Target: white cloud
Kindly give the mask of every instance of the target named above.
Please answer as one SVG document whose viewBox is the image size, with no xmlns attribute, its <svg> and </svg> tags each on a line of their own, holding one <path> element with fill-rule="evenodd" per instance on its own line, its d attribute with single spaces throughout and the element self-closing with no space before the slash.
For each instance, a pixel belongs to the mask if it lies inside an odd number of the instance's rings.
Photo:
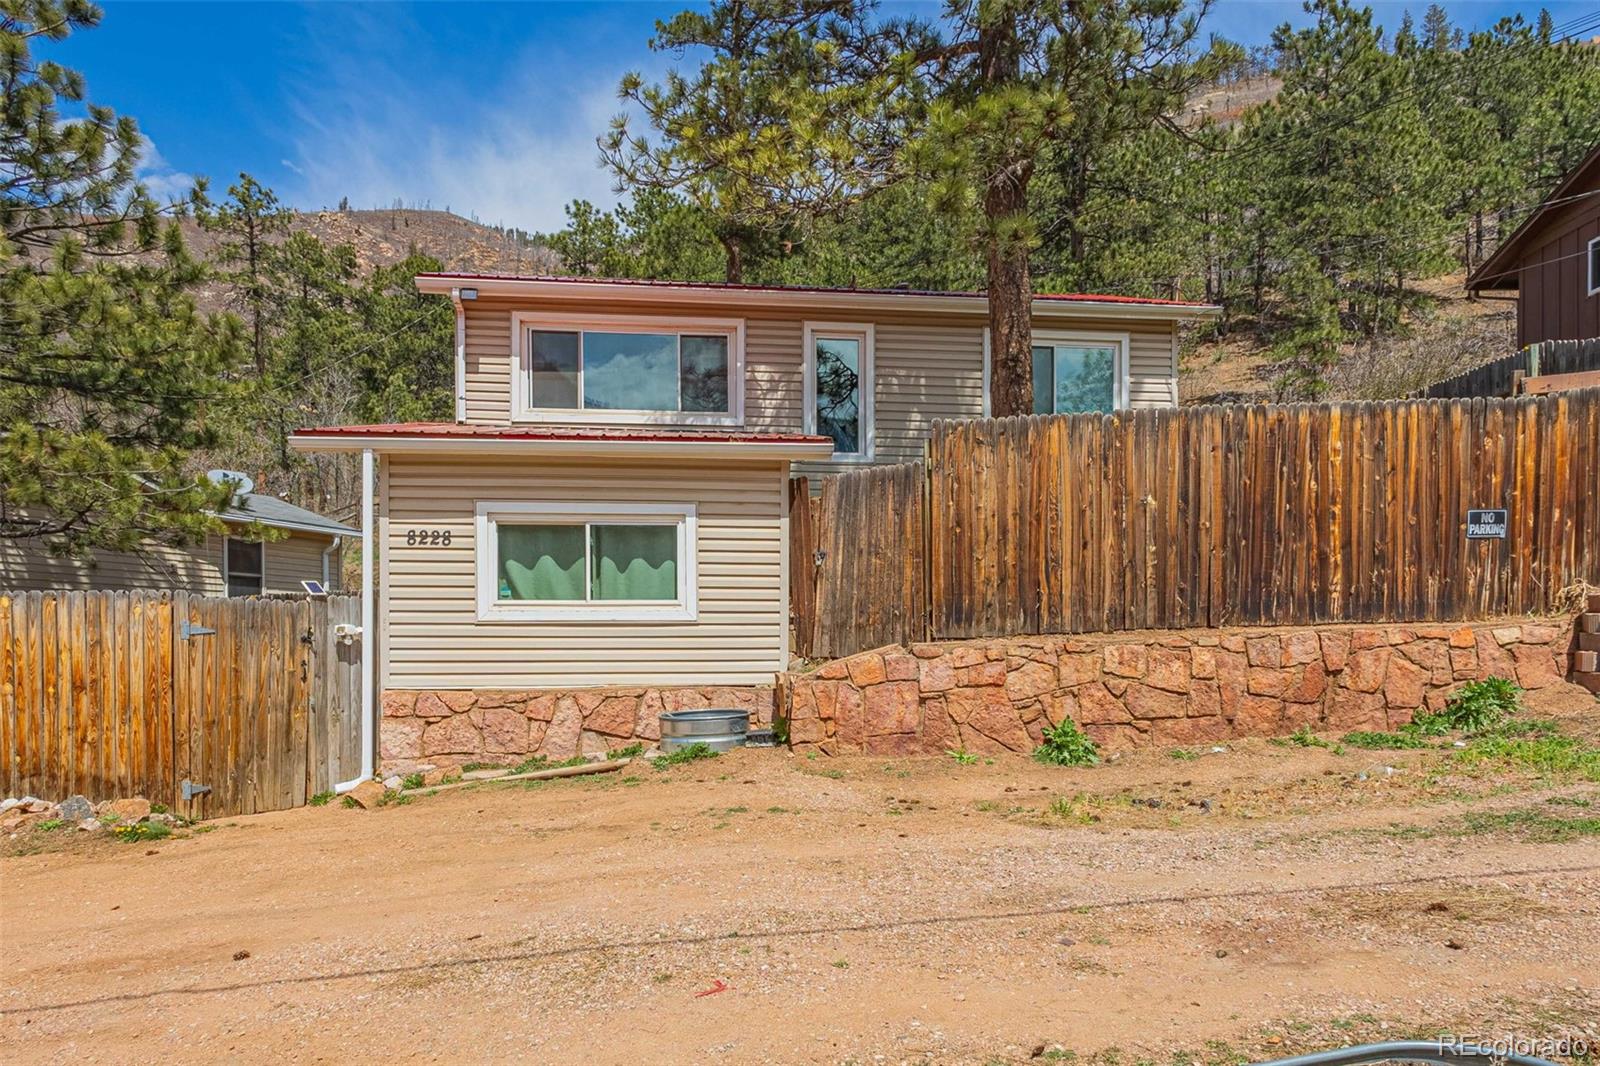
<svg viewBox="0 0 1600 1066">
<path fill-rule="evenodd" d="M 195 177 L 191 174 L 175 169 L 167 162 L 153 142 L 147 137 L 142 137 L 143 143 L 135 178 L 145 185 L 151 195 L 157 202 L 164 203 L 185 199 L 195 185 Z"/>
<path fill-rule="evenodd" d="M 533 230 L 554 230 L 564 224 L 563 205 L 579 197 L 607 207 L 616 201 L 609 174 L 598 163 L 596 141 L 620 107 L 614 90 L 626 66 L 607 69 L 591 62 L 584 78 L 565 80 L 535 59 L 507 64 L 508 72 L 497 85 L 492 71 L 479 72 L 472 85 L 441 85 L 436 75 L 415 79 L 406 68 L 418 58 L 404 47 L 404 29 L 363 23 L 341 38 L 348 44 L 339 53 L 313 57 L 314 69 L 294 94 L 293 158 L 284 163 L 297 178 L 280 191 L 288 201 L 307 208 L 330 206 L 347 196 L 353 206 L 424 205 Z M 353 57 L 347 46 L 352 39 L 363 43 L 362 53 Z"/>
</svg>

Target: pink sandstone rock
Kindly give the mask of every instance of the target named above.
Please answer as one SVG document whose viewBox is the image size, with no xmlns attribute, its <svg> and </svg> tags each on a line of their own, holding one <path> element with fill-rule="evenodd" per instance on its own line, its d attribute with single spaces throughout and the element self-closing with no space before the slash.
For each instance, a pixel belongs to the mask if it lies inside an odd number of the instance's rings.
<svg viewBox="0 0 1600 1066">
<path fill-rule="evenodd" d="M 632 735 L 637 716 L 638 701 L 636 697 L 616 695 L 604 698 L 584 718 L 584 729 L 612 737 L 628 737 Z"/>
<path fill-rule="evenodd" d="M 1029 660 L 1024 660 L 1022 665 L 1006 673 L 1004 685 L 1008 698 L 1015 702 L 1032 699 L 1052 691 L 1056 684 L 1057 672 L 1054 664 Z"/>
<path fill-rule="evenodd" d="M 1517 643 L 1521 638 L 1521 627 L 1512 626 L 1492 629 L 1492 636 L 1497 643 L 1502 646 L 1507 646 Z"/>
<path fill-rule="evenodd" d="M 647 693 L 639 700 L 633 734 L 637 739 L 649 742 L 654 742 L 660 740 L 660 715 L 663 711 L 664 703 L 659 692 L 652 691 Z M 810 717 L 815 717 L 814 693 L 807 685 L 803 690 L 807 699 L 810 703 Z"/>
<path fill-rule="evenodd" d="M 521 712 L 531 694 L 526 691 L 507 691 L 479 690 L 477 694 L 477 707 L 481 709 L 502 708 L 514 708 Z"/>
<path fill-rule="evenodd" d="M 1523 625 L 1521 629 L 1521 642 L 1527 644 L 1548 644 L 1556 641 L 1562 635 L 1562 631 L 1550 626 L 1533 625 Z"/>
<path fill-rule="evenodd" d="M 956 686 L 955 670 L 947 658 L 919 660 L 919 684 L 921 691 L 931 693 L 948 691 Z"/>
<path fill-rule="evenodd" d="M 823 720 L 833 720 L 836 716 L 839 688 L 849 682 L 831 681 L 816 681 L 810 687 L 815 699 L 815 716 Z"/>
<path fill-rule="evenodd" d="M 579 753 L 586 756 L 595 755 L 604 755 L 610 748 L 615 739 L 586 729 L 581 731 L 579 743 Z"/>
<path fill-rule="evenodd" d="M 1398 646 L 1410 643 L 1418 639 L 1415 630 L 1405 627 L 1398 627 L 1387 630 L 1387 641 L 1394 646 Z"/>
<path fill-rule="evenodd" d="M 1217 653 L 1214 648 L 1197 646 L 1192 648 L 1190 652 L 1192 677 L 1196 679 L 1214 679 L 1217 675 Z"/>
<path fill-rule="evenodd" d="M 1298 676 L 1294 678 L 1283 694 L 1287 701 L 1297 703 L 1312 703 L 1321 699 L 1328 686 L 1327 676 L 1322 660 L 1319 658 L 1304 665 Z"/>
<path fill-rule="evenodd" d="M 1092 724 L 1084 727 L 1084 732 L 1097 746 L 1103 752 L 1108 754 L 1136 749 L 1145 743 L 1146 734 L 1133 726 L 1129 725 L 1103 724 Z"/>
<path fill-rule="evenodd" d="M 825 723 L 821 720 L 816 718 L 806 718 L 804 719 L 792 719 L 789 724 L 789 735 L 791 743 L 799 745 L 821 743 L 826 737 Z"/>
<path fill-rule="evenodd" d="M 380 758 L 385 762 L 404 759 L 418 759 L 422 757 L 422 737 L 425 725 L 424 720 L 411 717 L 399 719 L 386 718 L 380 722 Z"/>
<path fill-rule="evenodd" d="M 1370 628 L 1358 628 L 1350 631 L 1350 651 L 1368 650 L 1385 647 L 1389 644 L 1386 631 Z"/>
<path fill-rule="evenodd" d="M 1475 646 L 1457 647 L 1452 644 L 1449 653 L 1449 659 L 1453 680 L 1466 680 L 1475 678 L 1478 673 L 1478 662 Z"/>
<path fill-rule="evenodd" d="M 1422 705 L 1429 673 L 1421 667 L 1398 655 L 1390 661 L 1383 689 L 1385 700 L 1389 708 L 1410 711 Z"/>
<path fill-rule="evenodd" d="M 1216 679 L 1225 691 L 1232 689 L 1242 693 L 1246 688 L 1248 669 L 1247 660 L 1245 654 L 1223 650 L 1216 652 Z"/>
<path fill-rule="evenodd" d="M 852 744 L 859 744 L 861 738 L 865 735 L 863 701 L 861 691 L 850 684 L 841 682 L 837 687 L 833 720 L 834 724 L 834 735 Z"/>
<path fill-rule="evenodd" d="M 1246 652 L 1246 639 L 1240 634 L 1228 634 L 1221 637 L 1218 646 L 1227 651 L 1241 654 Z"/>
<path fill-rule="evenodd" d="M 958 747 L 960 742 L 955 725 L 950 718 L 943 698 L 936 696 L 925 700 L 922 710 L 922 738 L 924 750 L 931 752 L 941 752 Z"/>
<path fill-rule="evenodd" d="M 456 716 L 431 722 L 424 731 L 422 738 L 422 756 L 449 754 L 466 755 L 480 753 L 482 749 L 482 739 L 480 733 L 465 716 Z"/>
<path fill-rule="evenodd" d="M 1388 647 L 1377 647 L 1351 652 L 1341 681 L 1343 686 L 1358 692 L 1368 693 L 1377 692 L 1382 686 L 1392 652 Z"/>
<path fill-rule="evenodd" d="M 1072 691 L 1077 710 L 1073 720 L 1083 723 L 1110 724 L 1127 723 L 1132 722 L 1132 716 L 1122 702 L 1112 695 L 1103 683 L 1095 682 L 1078 687 Z"/>
<path fill-rule="evenodd" d="M 826 680 L 840 680 L 845 679 L 849 676 L 846 660 L 832 660 L 822 665 L 815 673 L 816 678 Z"/>
<path fill-rule="evenodd" d="M 1276 666 L 1270 667 L 1260 667 L 1252 666 L 1247 673 L 1246 690 L 1252 695 L 1282 697 L 1289 686 L 1290 677 L 1286 671 Z"/>
<path fill-rule="evenodd" d="M 1324 727 L 1322 708 L 1316 704 L 1294 704 L 1286 703 L 1283 708 L 1278 729 L 1283 733 L 1292 733 L 1302 728 L 1319 729 Z"/>
<path fill-rule="evenodd" d="M 962 686 L 1002 686 L 1005 682 L 1007 673 L 1004 661 L 986 661 L 968 667 L 958 668 L 956 672 L 957 683 Z"/>
<path fill-rule="evenodd" d="M 1282 665 L 1287 666 L 1303 665 L 1322 660 L 1323 654 L 1319 637 L 1315 631 L 1301 631 L 1287 635 L 1283 641 Z"/>
<path fill-rule="evenodd" d="M 884 665 L 887 678 L 892 681 L 918 680 L 919 676 L 919 668 L 918 659 L 902 652 L 884 655 Z"/>
<path fill-rule="evenodd" d="M 1494 676 L 1510 679 L 1515 679 L 1515 662 L 1509 652 L 1486 630 L 1480 630 L 1476 637 L 1476 649 L 1478 665 L 1477 677 L 1481 679 Z"/>
<path fill-rule="evenodd" d="M 1559 683 L 1562 679 L 1562 672 L 1557 657 L 1546 644 L 1519 644 L 1511 648 L 1516 665 L 1516 677 L 1519 684 L 1525 689 L 1538 689 Z"/>
<path fill-rule="evenodd" d="M 451 717 L 453 713 L 451 709 L 440 697 L 437 693 L 430 691 L 418 693 L 414 706 L 415 714 L 420 717 L 434 719 Z"/>
<path fill-rule="evenodd" d="M 1148 659 L 1147 669 L 1144 679 L 1147 685 L 1173 693 L 1188 693 L 1190 686 L 1190 656 L 1187 647 L 1182 650 L 1162 647 L 1151 650 Z"/>
<path fill-rule="evenodd" d="M 558 696 L 552 693 L 533 695 L 525 704 L 525 714 L 531 719 L 547 723 L 553 719 L 557 704 Z"/>
<path fill-rule="evenodd" d="M 1454 649 L 1467 649 L 1474 648 L 1476 644 L 1476 634 L 1471 626 L 1462 626 L 1451 633 L 1449 637 L 1450 647 Z"/>
<path fill-rule="evenodd" d="M 885 664 L 882 656 L 874 652 L 852 657 L 846 661 L 849 677 L 852 683 L 863 690 L 886 680 Z"/>
<path fill-rule="evenodd" d="M 414 712 L 417 695 L 415 691 L 395 690 L 388 690 L 383 693 L 381 701 L 381 707 L 383 718 L 395 718 L 411 716 Z"/>
<path fill-rule="evenodd" d="M 547 727 L 543 740 L 542 750 L 555 759 L 569 758 L 577 754 L 582 726 L 582 715 L 578 701 L 572 695 L 564 695 L 558 698 L 554 715 Z"/>
<path fill-rule="evenodd" d="M 506 707 L 495 707 L 482 710 L 481 731 L 484 749 L 493 752 L 522 755 L 529 752 L 528 739 L 529 735 L 528 720 L 520 711 Z"/>
<path fill-rule="evenodd" d="M 1424 669 L 1428 672 L 1430 684 L 1447 684 L 1453 679 L 1448 645 L 1443 641 L 1434 639 L 1419 639 L 1415 642 L 1401 648 L 1401 653 L 1406 659 Z"/>
<path fill-rule="evenodd" d="M 1157 720 L 1152 722 L 1149 737 L 1152 742 L 1159 745 L 1175 745 L 1208 744 L 1230 739 L 1233 734 L 1231 724 L 1219 716 L 1207 716 L 1190 718 Z"/>
<path fill-rule="evenodd" d="M 1282 653 L 1281 639 L 1276 635 L 1265 635 L 1246 638 L 1246 652 L 1249 665 L 1255 667 L 1270 667 L 1275 668 L 1281 665 Z"/>
<path fill-rule="evenodd" d="M 1325 668 L 1330 673 L 1342 672 L 1346 664 L 1350 647 L 1349 634 L 1325 632 L 1319 635 Z"/>
<path fill-rule="evenodd" d="M 541 751 L 545 736 L 549 726 L 548 722 L 529 718 L 528 723 L 528 737 L 527 752 L 536 753 Z"/>
<path fill-rule="evenodd" d="M 972 737 L 974 733 L 984 736 L 1008 751 L 1031 751 L 1031 744 L 1025 728 L 1014 712 L 1009 702 L 1002 697 L 1001 701 L 985 700 L 974 704 L 961 730 L 963 738 Z"/>
<path fill-rule="evenodd" d="M 459 691 L 447 690 L 436 693 L 438 697 L 454 714 L 460 714 L 472 709 L 477 704 L 477 694 L 473 691 Z"/>
<path fill-rule="evenodd" d="M 1188 697 L 1187 717 L 1208 717 L 1222 715 L 1222 702 L 1220 685 L 1216 681 L 1202 679 L 1193 681 Z"/>
<path fill-rule="evenodd" d="M 867 688 L 863 694 L 866 735 L 870 737 L 888 734 L 914 732 L 918 727 L 920 720 L 919 690 L 915 683 L 907 681 L 887 681 Z"/>
<path fill-rule="evenodd" d="M 922 740 L 914 733 L 897 733 L 881 735 L 868 736 L 863 745 L 864 754 L 891 757 L 906 757 L 922 753 Z"/>
<path fill-rule="evenodd" d="M 1326 720 L 1329 728 L 1339 730 L 1383 730 L 1387 728 L 1387 718 L 1384 697 L 1378 692 L 1366 692 L 1349 689 L 1337 689 L 1332 694 L 1327 707 Z"/>
<path fill-rule="evenodd" d="M 912 654 L 919 659 L 937 658 L 944 654 L 944 650 L 941 645 L 930 643 L 916 643 L 910 646 Z"/>
<path fill-rule="evenodd" d="M 1270 736 L 1279 732 L 1284 708 L 1283 702 L 1276 698 L 1244 695 L 1239 699 L 1232 723 L 1232 729 L 1238 736 Z"/>
<path fill-rule="evenodd" d="M 1145 673 L 1148 665 L 1149 649 L 1143 644 L 1113 644 L 1104 648 L 1104 669 L 1106 673 L 1119 677 L 1130 678 L 1142 677 Z"/>
<path fill-rule="evenodd" d="M 1136 719 L 1150 719 L 1183 717 L 1187 710 L 1187 700 L 1184 695 L 1167 692 L 1140 684 L 1132 684 L 1123 699 L 1130 714 Z"/>
<path fill-rule="evenodd" d="M 1058 681 L 1061 686 L 1070 687 L 1095 681 L 1100 677 L 1101 655 L 1092 648 L 1088 650 L 1064 650 L 1057 662 Z"/>
<path fill-rule="evenodd" d="M 973 666 L 988 661 L 983 646 L 975 644 L 962 644 L 956 646 L 949 651 L 948 658 L 953 667 L 959 669 Z"/>
</svg>

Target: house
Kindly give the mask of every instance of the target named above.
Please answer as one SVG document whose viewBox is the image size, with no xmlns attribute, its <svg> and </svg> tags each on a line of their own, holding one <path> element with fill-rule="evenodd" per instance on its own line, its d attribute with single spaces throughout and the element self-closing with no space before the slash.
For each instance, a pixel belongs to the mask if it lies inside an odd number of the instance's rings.
<svg viewBox="0 0 1600 1066">
<path fill-rule="evenodd" d="M 1473 294 L 1516 289 L 1518 346 L 1526 346 L 1552 340 L 1576 340 L 1600 337 L 1600 144 L 1549 193 L 1536 209 L 1467 280 L 1466 288 Z"/>
<path fill-rule="evenodd" d="M 359 531 L 269 495 L 246 492 L 236 494 L 233 505 L 219 515 L 231 532 L 207 536 L 203 542 L 185 548 L 156 544 L 137 552 L 98 550 L 85 557 L 54 556 L 42 542 L 27 540 L 0 540 L 0 593 L 39 590 L 180 590 L 207 596 L 242 596 L 268 594 L 307 594 L 304 582 L 313 581 L 329 592 L 339 590 L 343 547 Z M 264 539 L 249 533 L 253 525 L 281 532 L 275 539 Z"/>
<path fill-rule="evenodd" d="M 374 567 L 362 626 L 375 632 L 385 760 L 461 761 L 542 751 L 558 756 L 653 736 L 660 709 L 733 703 L 770 716 L 774 675 L 788 666 L 788 487 L 791 473 L 820 474 L 918 458 L 933 421 L 987 413 L 986 299 L 982 294 L 427 274 L 416 285 L 456 305 L 456 421 L 306 429 L 291 439 L 297 450 L 363 453 L 365 567 Z M 1214 313 L 1205 305 L 1114 297 L 1041 295 L 1033 301 L 1034 373 L 1042 410 L 1097 410 L 1176 405 L 1178 323 Z"/>
</svg>

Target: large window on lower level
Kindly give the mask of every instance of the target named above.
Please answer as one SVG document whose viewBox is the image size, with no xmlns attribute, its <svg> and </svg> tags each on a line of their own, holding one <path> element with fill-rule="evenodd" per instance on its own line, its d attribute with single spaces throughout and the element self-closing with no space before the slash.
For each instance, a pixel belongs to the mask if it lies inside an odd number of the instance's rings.
<svg viewBox="0 0 1600 1066">
<path fill-rule="evenodd" d="M 694 545 L 695 513 L 694 505 L 508 503 L 478 505 L 478 607 L 481 620 L 691 620 L 696 617 Z"/>
<path fill-rule="evenodd" d="M 514 318 L 520 369 L 514 388 L 516 417 L 532 421 L 575 421 L 608 423 L 735 424 L 742 419 L 743 321 L 616 316 L 599 318 L 580 318 L 522 313 Z"/>
<path fill-rule="evenodd" d="M 1126 407 L 1128 338 L 1118 335 L 1056 334 L 1036 332 L 1032 349 L 1033 409 L 1035 414 L 1109 413 Z"/>
</svg>

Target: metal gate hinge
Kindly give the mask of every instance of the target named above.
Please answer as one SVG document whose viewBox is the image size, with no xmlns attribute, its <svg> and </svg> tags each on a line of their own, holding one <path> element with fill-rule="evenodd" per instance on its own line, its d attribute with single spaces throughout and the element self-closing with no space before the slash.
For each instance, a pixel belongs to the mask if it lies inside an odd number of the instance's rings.
<svg viewBox="0 0 1600 1066">
<path fill-rule="evenodd" d="M 196 784 L 188 779 L 183 779 L 181 783 L 181 793 L 184 801 L 188 802 L 201 795 L 208 794 L 212 791 L 211 786 Z"/>
<path fill-rule="evenodd" d="M 181 639 L 187 640 L 201 636 L 215 635 L 216 629 L 199 625 L 185 618 L 181 623 L 180 630 Z"/>
</svg>

